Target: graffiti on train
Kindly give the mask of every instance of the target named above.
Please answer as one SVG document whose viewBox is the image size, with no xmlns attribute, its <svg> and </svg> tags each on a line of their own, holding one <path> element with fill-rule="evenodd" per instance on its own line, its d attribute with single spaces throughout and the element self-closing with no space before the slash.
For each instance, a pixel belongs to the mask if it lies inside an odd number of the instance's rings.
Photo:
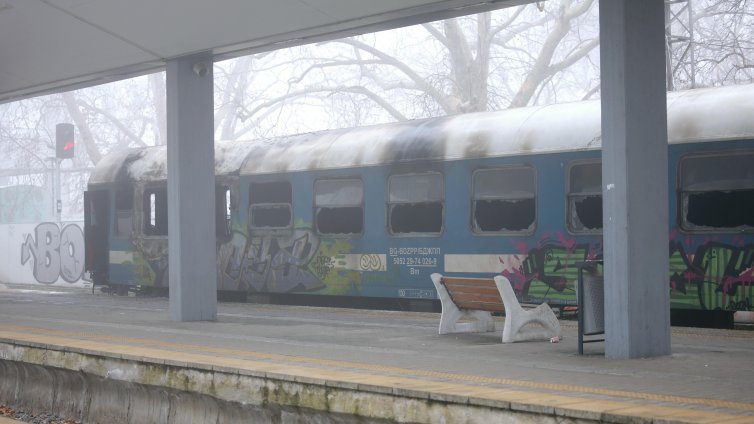
<svg viewBox="0 0 754 424">
<path fill-rule="evenodd" d="M 717 238 L 679 237 L 677 231 L 670 234 L 669 257 L 669 285 L 671 302 L 674 307 L 701 309 L 752 310 L 754 303 L 754 245 L 745 243 L 741 238 L 733 237 L 730 241 L 723 242 Z M 498 271 L 509 278 L 520 298 L 548 301 L 554 303 L 575 301 L 574 284 L 578 277 L 578 264 L 586 260 L 602 259 L 602 244 L 581 244 L 558 233 L 556 237 L 546 236 L 533 248 L 521 242 L 517 247 L 519 254 L 497 256 L 501 266 Z"/>
<path fill-rule="evenodd" d="M 227 290 L 246 290 L 260 292 L 288 293 L 295 292 L 315 292 L 333 294 L 343 294 L 357 292 L 361 289 L 363 272 L 386 272 L 386 254 L 353 254 L 349 241 L 340 239 L 322 239 L 309 228 L 297 228 L 291 235 L 281 236 L 263 236 L 249 238 L 241 232 L 235 232 L 230 241 L 220 246 L 218 257 L 220 287 Z"/>
<path fill-rule="evenodd" d="M 547 301 L 555 303 L 575 303 L 575 292 L 573 283 L 578 279 L 578 265 L 587 260 L 601 259 L 601 244 L 582 244 L 565 237 L 563 233 L 559 232 L 554 234 L 545 234 L 536 246 L 532 248 L 521 242 L 516 245 L 516 250 L 520 253 L 509 255 L 501 255 L 497 258 L 502 266 L 501 274 L 506 276 L 511 282 L 518 296 L 529 301 Z"/>
<path fill-rule="evenodd" d="M 698 307 L 705 309 L 751 310 L 754 291 L 754 245 L 744 243 L 742 239 L 735 238 L 728 244 L 715 239 L 707 240 L 693 249 L 693 244 L 671 236 L 670 251 L 670 279 L 671 289 L 686 297 L 698 299 Z M 693 254 L 686 253 L 693 250 Z"/>
<path fill-rule="evenodd" d="M 82 278 L 84 270 L 84 235 L 82 229 L 77 224 L 68 224 L 61 229 L 58 223 L 46 222 L 38 225 L 32 234 L 27 234 L 21 248 L 21 264 L 25 265 L 31 261 L 33 269 L 33 275 L 37 282 L 45 284 L 53 284 L 60 278 L 69 283 L 73 283 Z"/>
<path fill-rule="evenodd" d="M 221 273 L 221 287 L 234 288 L 262 292 L 275 292 L 310 291 L 322 289 L 322 282 L 309 272 L 308 267 L 319 245 L 319 238 L 309 230 L 297 230 L 289 237 L 256 237 L 249 239 L 239 232 L 235 232 L 230 242 L 221 246 L 219 253 L 219 261 Z"/>
<path fill-rule="evenodd" d="M 670 234 L 669 265 L 669 286 L 671 305 L 676 308 L 701 309 L 752 310 L 754 305 L 754 246 L 738 237 L 723 240 L 713 237 L 705 238 L 688 236 L 679 237 L 677 231 Z M 583 243 L 566 237 L 561 233 L 545 234 L 534 246 L 521 241 L 512 241 L 511 249 L 518 253 L 490 255 L 446 255 L 446 272 L 475 272 L 500 273 L 510 280 L 519 298 L 534 302 L 549 302 L 553 304 L 567 304 L 575 302 L 575 283 L 578 278 L 578 264 L 588 260 L 602 259 L 602 243 Z M 602 272 L 600 265 L 597 272 Z"/>
</svg>

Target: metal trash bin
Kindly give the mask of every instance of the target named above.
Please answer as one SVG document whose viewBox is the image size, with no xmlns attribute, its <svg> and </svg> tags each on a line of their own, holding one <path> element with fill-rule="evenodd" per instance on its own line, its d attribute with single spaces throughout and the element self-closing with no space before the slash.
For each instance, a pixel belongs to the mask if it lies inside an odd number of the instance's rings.
<svg viewBox="0 0 754 424">
<path fill-rule="evenodd" d="M 578 312 L 578 345 L 579 355 L 583 354 L 583 343 L 602 342 L 605 338 L 584 338 L 588 336 L 604 335 L 605 330 L 604 325 L 604 276 L 599 274 L 599 269 L 603 262 L 602 260 L 595 260 L 582 262 L 578 266 L 578 285 L 577 290 Z"/>
</svg>

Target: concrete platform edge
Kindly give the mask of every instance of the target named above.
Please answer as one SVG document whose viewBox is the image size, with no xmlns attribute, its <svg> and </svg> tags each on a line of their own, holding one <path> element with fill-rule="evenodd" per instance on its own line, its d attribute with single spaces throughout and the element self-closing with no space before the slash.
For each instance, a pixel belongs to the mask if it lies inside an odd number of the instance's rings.
<svg viewBox="0 0 754 424">
<path fill-rule="evenodd" d="M 202 354 L 129 344 L 127 340 L 105 343 L 95 340 L 6 332 L 0 339 L 0 402 L 58 413 L 91 422 L 136 423 L 273 422 L 287 423 L 319 416 L 318 422 L 350 422 L 357 416 L 360 422 L 390 422 L 413 423 L 452 422 L 481 423 L 494 422 L 569 423 L 604 422 L 623 423 L 754 422 L 754 417 L 622 401 L 611 401 L 525 390 L 494 389 L 481 386 L 409 378 L 339 369 L 311 367 L 299 364 L 320 361 L 303 360 L 297 365 L 259 359 L 243 359 L 230 355 Z"/>
<path fill-rule="evenodd" d="M 0 399 L 40 410 L 75 414 L 77 418 L 95 422 L 144 422 L 145 416 L 129 417 L 134 410 L 163 411 L 153 416 L 165 418 L 165 422 L 206 422 L 208 410 L 223 415 L 222 408 L 204 408 L 201 414 L 172 413 L 171 396 L 144 396 L 145 386 L 169 393 L 189 393 L 197 397 L 199 404 L 215 400 L 246 406 L 272 408 L 273 414 L 282 409 L 314 411 L 339 416 L 356 416 L 367 420 L 421 423 L 446 422 L 511 422 L 556 423 L 605 422 L 606 415 L 599 412 L 586 413 L 578 410 L 517 402 L 452 395 L 377 385 L 344 383 L 323 379 L 303 378 L 283 373 L 240 372 L 229 367 L 216 367 L 179 361 L 169 361 L 134 355 L 127 355 L 45 344 L 0 339 Z M 75 399 L 66 399 L 66 411 L 59 411 L 57 393 L 77 393 L 82 393 Z M 633 416 L 619 416 L 621 422 L 651 423 L 652 419 Z M 113 403 L 111 396 L 95 395 L 93 386 L 103 393 L 114 392 L 122 401 Z M 36 381 L 17 381 L 29 373 L 37 374 Z M 122 405 L 125 411 L 111 411 L 113 405 Z M 66 384 L 75 384 L 81 387 L 61 387 Z M 71 373 L 79 375 L 72 379 Z"/>
</svg>

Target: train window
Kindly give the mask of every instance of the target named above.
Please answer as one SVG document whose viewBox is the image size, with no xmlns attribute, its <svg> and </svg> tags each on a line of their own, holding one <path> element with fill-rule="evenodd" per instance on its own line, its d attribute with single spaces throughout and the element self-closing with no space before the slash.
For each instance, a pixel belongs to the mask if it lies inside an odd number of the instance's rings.
<svg viewBox="0 0 754 424">
<path fill-rule="evenodd" d="M 168 213 L 167 192 L 166 188 L 145 189 L 143 205 L 144 213 L 144 234 L 151 236 L 166 236 L 168 233 Z"/>
<path fill-rule="evenodd" d="M 362 234 L 364 210 L 363 205 L 363 184 L 361 180 L 355 179 L 330 179 L 328 180 L 316 180 L 314 187 L 315 213 L 316 226 L 318 234 L 337 235 L 349 235 Z"/>
<path fill-rule="evenodd" d="M 130 188 L 117 190 L 115 193 L 115 232 L 117 237 L 130 237 L 132 230 L 133 200 L 133 190 Z"/>
<path fill-rule="evenodd" d="M 443 226 L 444 192 L 443 175 L 438 173 L 394 175 L 389 176 L 388 225 L 390 233 L 395 235 L 402 234 L 438 234 L 442 232 Z"/>
<path fill-rule="evenodd" d="M 534 168 L 528 167 L 516 167 L 476 170 L 473 175 L 473 196 L 472 200 L 473 230 L 477 233 L 518 233 L 533 232 L 536 220 L 536 181 Z"/>
<path fill-rule="evenodd" d="M 734 152 L 736 153 L 685 157 L 681 160 L 679 169 L 681 226 L 686 230 L 695 231 L 727 230 L 732 231 L 749 231 L 754 230 L 754 193 L 754 152 Z"/>
<path fill-rule="evenodd" d="M 594 233 L 601 232 L 603 227 L 602 216 L 601 166 L 601 162 L 584 162 L 571 164 L 569 171 L 567 203 L 567 221 L 568 229 L 574 233 Z"/>
<path fill-rule="evenodd" d="M 283 229 L 292 227 L 292 191 L 290 183 L 286 181 L 279 182 L 251 183 L 249 191 L 250 207 L 249 211 L 251 228 L 264 229 Z"/>
<path fill-rule="evenodd" d="M 226 186 L 216 186 L 215 192 L 216 198 L 216 209 L 215 213 L 216 221 L 216 235 L 219 237 L 229 236 L 231 232 L 231 199 L 230 188 Z"/>
</svg>

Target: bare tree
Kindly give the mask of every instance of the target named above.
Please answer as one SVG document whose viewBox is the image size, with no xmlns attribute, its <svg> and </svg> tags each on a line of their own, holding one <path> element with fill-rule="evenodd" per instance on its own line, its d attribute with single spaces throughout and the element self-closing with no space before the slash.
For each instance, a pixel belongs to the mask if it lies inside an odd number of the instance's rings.
<svg viewBox="0 0 754 424">
<path fill-rule="evenodd" d="M 563 0 L 535 6 L 531 5 L 426 24 L 385 33 L 348 38 L 237 61 L 223 66 L 219 73 L 224 84 L 217 85 L 219 103 L 216 118 L 216 133 L 223 139 L 232 139 L 290 133 L 293 125 L 302 130 L 301 122 L 327 123 L 325 127 L 350 126 L 521 106 L 560 98 L 558 94 L 541 95 L 543 91 L 568 91 L 572 100 L 592 96 L 599 80 L 595 77 L 576 85 L 574 75 L 599 74 L 594 56 L 598 42 L 596 28 L 583 29 L 585 23 L 596 24 L 595 0 Z M 295 112 L 302 109 L 312 113 L 312 105 L 330 108 L 329 117 L 318 119 Z M 238 82 L 245 82 L 238 72 L 253 72 L 252 83 L 245 87 Z M 569 71 L 576 63 L 584 68 L 575 73 Z M 259 76 L 271 72 L 274 76 Z"/>
<path fill-rule="evenodd" d="M 22 204 L 36 193 L 43 192 L 52 193 L 52 171 L 55 167 L 55 125 L 64 122 L 73 122 L 76 128 L 76 156 L 71 160 L 61 161 L 60 177 L 64 207 L 63 219 L 79 219 L 83 212 L 83 195 L 90 170 L 108 152 L 126 147 L 145 146 L 161 139 L 153 128 L 157 108 L 146 93 L 146 78 L 142 77 L 82 90 L 33 98 L 0 106 L 0 150 L 4 153 L 1 159 L 0 185 L 27 187 L 28 194 L 15 190 L 15 199 Z M 11 199 L 5 198 L 4 203 L 8 203 Z"/>
<path fill-rule="evenodd" d="M 149 86 L 155 110 L 153 127 L 156 129 L 156 145 L 163 145 L 167 143 L 167 122 L 166 99 L 166 90 L 165 75 L 164 71 L 159 73 L 151 74 L 148 76 L 149 80 Z"/>
<path fill-rule="evenodd" d="M 596 0 L 554 0 L 384 32 L 308 45 L 215 63 L 215 134 L 217 139 L 252 139 L 341 127 L 349 127 L 462 113 L 593 98 L 599 95 L 598 16 Z M 54 129 L 57 122 L 72 122 L 76 124 L 78 145 L 76 159 L 65 162 L 66 178 L 80 192 L 86 181 L 86 172 L 110 151 L 166 143 L 165 73 L 146 76 L 63 94 L 51 95 L 0 105 L 0 186 L 19 184 L 44 186 L 54 153 Z M 693 24 L 691 82 L 679 72 L 672 81 L 676 87 L 705 86 L 754 81 L 754 11 L 750 0 L 689 0 L 689 23 Z M 669 43 L 671 53 L 681 58 L 680 44 Z"/>
<path fill-rule="evenodd" d="M 750 83 L 754 80 L 754 3 L 748 0 L 708 1 L 695 8 L 694 23 L 697 36 L 695 42 L 698 74 L 701 84 L 707 86 L 712 85 Z"/>
<path fill-rule="evenodd" d="M 667 54 L 668 62 L 668 86 L 671 90 L 729 84 L 751 83 L 754 79 L 754 4 L 749 0 L 688 0 L 671 2 L 666 5 L 666 28 L 668 44 Z"/>
</svg>

